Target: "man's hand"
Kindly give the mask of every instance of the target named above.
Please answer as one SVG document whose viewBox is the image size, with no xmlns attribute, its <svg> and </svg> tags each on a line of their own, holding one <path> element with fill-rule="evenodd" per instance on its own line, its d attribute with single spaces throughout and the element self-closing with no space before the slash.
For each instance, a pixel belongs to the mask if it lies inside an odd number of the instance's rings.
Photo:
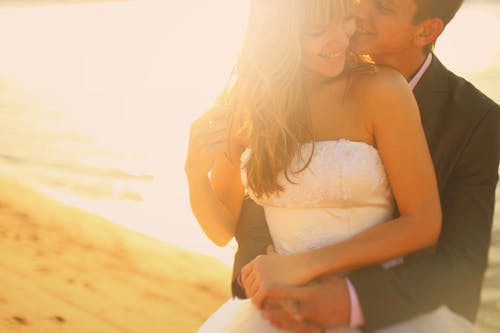
<svg viewBox="0 0 500 333">
<path fill-rule="evenodd" d="M 333 275 L 325 277 L 305 286 L 300 287 L 290 286 L 275 286 L 270 288 L 267 293 L 270 298 L 286 300 L 286 305 L 281 309 L 277 309 L 263 310 L 263 314 L 274 326 L 283 327 L 294 330 L 296 332 L 317 332 L 317 327 L 326 328 L 332 328 L 349 326 L 350 320 L 350 300 L 347 282 L 343 277 Z"/>
<path fill-rule="evenodd" d="M 298 319 L 292 318 L 288 310 L 286 310 L 287 305 L 285 305 L 281 301 L 279 305 L 272 308 L 267 308 L 262 312 L 263 317 L 269 321 L 273 326 L 277 328 L 284 329 L 292 331 L 296 333 L 319 333 L 323 332 L 323 328 L 321 326 Z M 294 302 L 292 301 L 285 301 L 288 302 Z"/>
</svg>

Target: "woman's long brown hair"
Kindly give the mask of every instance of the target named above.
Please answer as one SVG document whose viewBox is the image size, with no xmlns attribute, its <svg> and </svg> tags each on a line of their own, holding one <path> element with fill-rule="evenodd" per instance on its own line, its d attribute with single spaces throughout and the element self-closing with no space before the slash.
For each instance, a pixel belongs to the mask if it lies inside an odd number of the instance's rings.
<svg viewBox="0 0 500 333">
<path fill-rule="evenodd" d="M 308 117 L 302 66 L 302 40 L 305 28 L 312 26 L 326 26 L 331 22 L 345 20 L 352 12 L 352 0 L 252 0 L 249 21 L 240 55 L 234 70 L 235 82 L 229 93 L 229 102 L 239 114 L 237 118 L 241 119 L 240 128 L 252 153 L 245 166 L 247 174 L 248 185 L 257 197 L 283 190 L 277 180 L 279 174 L 283 171 L 288 180 L 289 166 L 293 158 L 300 148 L 301 144 L 312 140 Z M 363 65 L 357 56 L 349 55 L 343 75 L 347 75 Z M 308 166 L 312 154 L 305 159 L 304 169 Z"/>
</svg>

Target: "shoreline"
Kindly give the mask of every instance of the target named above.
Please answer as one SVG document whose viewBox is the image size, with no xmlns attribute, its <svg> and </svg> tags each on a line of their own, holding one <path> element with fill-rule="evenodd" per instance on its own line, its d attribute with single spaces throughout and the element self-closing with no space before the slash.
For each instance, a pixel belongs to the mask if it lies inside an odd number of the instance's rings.
<svg viewBox="0 0 500 333">
<path fill-rule="evenodd" d="M 229 284 L 230 270 L 215 259 L 189 252 L 136 232 L 76 208 L 69 207 L 44 196 L 35 190 L 0 176 L 0 187 L 9 197 L 0 199 L 0 321 L 0 331 L 4 333 L 17 332 L 37 333 L 46 332 L 96 333 L 131 332 L 192 332 L 230 296 Z"/>
<path fill-rule="evenodd" d="M 8 195 L 0 199 L 0 294 L 0 333 L 42 333 L 46 332 L 91 333 L 180 332 L 193 332 L 224 302 L 230 298 L 230 268 L 213 257 L 196 254 L 127 228 L 78 208 L 67 206 L 39 192 L 33 188 L 0 175 L 0 190 Z M 486 273 L 482 293 L 482 300 L 476 324 L 482 333 L 496 332 L 500 327 L 500 290 L 497 277 L 500 273 L 500 224 L 494 223 L 488 269 Z M 495 213 L 495 222 L 500 219 L 499 215 Z M 500 199 L 500 193 L 497 193 L 497 203 Z"/>
</svg>

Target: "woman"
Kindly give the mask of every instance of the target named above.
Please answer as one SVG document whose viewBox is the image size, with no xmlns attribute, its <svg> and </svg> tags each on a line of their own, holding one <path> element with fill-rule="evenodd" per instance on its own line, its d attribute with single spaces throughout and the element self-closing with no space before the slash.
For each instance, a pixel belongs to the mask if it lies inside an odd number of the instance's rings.
<svg viewBox="0 0 500 333">
<path fill-rule="evenodd" d="M 201 328 L 200 332 L 280 332 L 261 318 L 258 308 L 281 302 L 266 297 L 266 287 L 273 284 L 303 284 L 325 274 L 338 273 L 358 267 L 383 262 L 434 244 L 440 234 L 441 212 L 435 176 L 415 101 L 404 79 L 394 71 L 374 67 L 350 55 L 348 50 L 349 38 L 355 29 L 351 15 L 351 0 L 252 0 L 249 22 L 240 57 L 236 66 L 236 82 L 224 100 L 226 106 L 217 106 L 192 124 L 186 165 L 192 210 L 207 236 L 218 245 L 224 245 L 232 238 L 246 188 L 255 201 L 264 206 L 266 218 L 277 254 L 258 257 L 243 269 L 241 278 L 250 301 L 233 300 L 228 302 Z M 394 199 L 398 205 L 400 217 L 394 218 Z"/>
</svg>

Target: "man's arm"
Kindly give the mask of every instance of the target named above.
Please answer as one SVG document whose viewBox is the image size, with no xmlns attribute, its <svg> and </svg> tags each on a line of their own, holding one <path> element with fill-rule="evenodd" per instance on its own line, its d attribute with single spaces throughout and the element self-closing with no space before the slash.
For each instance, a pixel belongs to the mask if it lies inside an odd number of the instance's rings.
<svg viewBox="0 0 500 333">
<path fill-rule="evenodd" d="M 387 270 L 379 266 L 368 267 L 348 274 L 349 279 L 355 288 L 362 307 L 365 322 L 364 329 L 367 333 L 411 318 L 419 314 L 431 311 L 443 304 L 461 315 L 474 320 L 477 309 L 483 276 L 486 268 L 495 198 L 495 189 L 498 178 L 498 164 L 500 152 L 500 111 L 497 109 L 492 111 L 482 120 L 462 157 L 454 178 L 442 197 L 444 223 L 438 246 L 434 252 L 424 257 L 406 258 L 404 264 Z M 284 299 L 294 299 L 301 305 L 291 311 L 268 311 L 266 317 L 273 323 L 278 322 L 285 326 L 293 329 L 307 322 L 326 328 L 349 325 L 349 315 L 342 311 L 351 307 L 347 281 L 342 277 L 331 276 L 303 287 L 285 286 L 272 286 L 268 292 L 269 296 Z M 295 332 L 315 332 L 314 325 L 308 330 L 299 329 Z M 296 314 L 302 318 L 300 323 L 295 318 Z"/>
<path fill-rule="evenodd" d="M 496 106 L 487 113 L 476 129 L 462 155 L 450 182 L 441 195 L 441 200 L 443 207 L 443 228 L 435 252 L 423 257 L 405 259 L 405 264 L 386 270 L 380 267 L 369 267 L 353 272 L 348 276 L 355 288 L 362 308 L 367 332 L 408 319 L 418 314 L 430 311 L 445 303 L 449 308 L 473 321 L 476 314 L 483 277 L 487 264 L 487 257 L 490 241 L 495 199 L 495 190 L 498 178 L 498 165 L 500 150 L 500 114 Z"/>
<path fill-rule="evenodd" d="M 273 245 L 266 222 L 263 208 L 247 197 L 243 203 L 240 214 L 239 219 L 237 223 L 235 235 L 238 245 L 238 249 L 236 253 L 233 267 L 232 284 L 232 295 L 241 298 L 247 298 L 244 289 L 239 285 L 237 280 L 242 268 L 257 256 L 266 253 L 266 249 L 268 245 Z"/>
<path fill-rule="evenodd" d="M 297 333 L 314 333 L 322 331 L 321 328 L 336 328 L 349 326 L 350 314 L 351 310 L 349 297 L 349 291 L 345 278 L 334 275 L 319 277 L 318 279 L 303 286 L 276 285 L 269 288 L 268 293 L 271 298 L 282 300 L 287 300 L 287 306 L 278 308 L 263 308 L 263 316 L 275 327 L 288 329 Z"/>
</svg>

